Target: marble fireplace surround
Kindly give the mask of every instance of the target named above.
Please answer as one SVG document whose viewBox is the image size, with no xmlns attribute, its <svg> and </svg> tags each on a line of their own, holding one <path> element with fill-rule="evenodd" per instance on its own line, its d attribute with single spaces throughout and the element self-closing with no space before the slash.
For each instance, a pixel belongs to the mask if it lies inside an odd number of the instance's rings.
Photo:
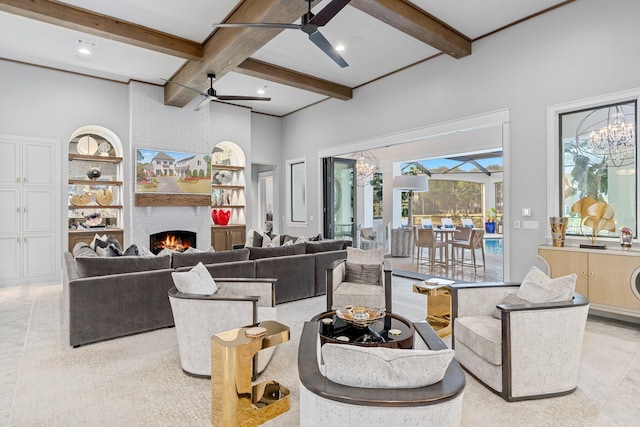
<svg viewBox="0 0 640 427">
<path fill-rule="evenodd" d="M 210 207 L 200 207 L 180 206 L 178 207 L 135 207 L 133 218 L 132 243 L 140 246 L 149 247 L 150 235 L 171 230 L 182 230 L 192 232 L 196 234 L 197 249 L 208 250 L 211 246 L 211 226 Z"/>
</svg>

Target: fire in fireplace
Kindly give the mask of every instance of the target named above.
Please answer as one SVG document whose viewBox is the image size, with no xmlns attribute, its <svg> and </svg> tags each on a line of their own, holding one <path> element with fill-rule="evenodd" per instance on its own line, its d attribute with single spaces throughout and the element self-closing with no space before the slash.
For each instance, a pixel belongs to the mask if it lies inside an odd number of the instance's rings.
<svg viewBox="0 0 640 427">
<path fill-rule="evenodd" d="M 174 230 L 172 231 L 168 231 L 157 233 L 150 235 L 150 248 L 153 253 L 157 254 L 165 248 L 175 251 L 182 252 L 191 247 L 196 248 L 196 233 L 188 231 L 178 230 Z"/>
</svg>

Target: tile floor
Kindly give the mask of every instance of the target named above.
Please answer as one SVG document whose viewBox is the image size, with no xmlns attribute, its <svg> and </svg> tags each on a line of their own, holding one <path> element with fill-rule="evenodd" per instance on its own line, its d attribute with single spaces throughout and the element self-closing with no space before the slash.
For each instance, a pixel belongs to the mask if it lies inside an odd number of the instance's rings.
<svg viewBox="0 0 640 427">
<path fill-rule="evenodd" d="M 210 426 L 210 381 L 192 377 L 181 372 L 174 327 L 74 348 L 69 347 L 62 321 L 62 285 L 0 286 L 0 426 Z M 638 327 L 590 317 L 585 335 L 578 389 L 573 394 L 553 399 L 508 403 L 486 389 L 472 378 L 467 377 L 462 426 L 640 426 L 640 331 Z M 318 297 L 279 305 L 279 320 L 291 327 L 291 341 L 279 346 L 271 363 L 259 380 L 275 379 L 290 387 L 292 394 L 292 409 L 267 424 L 271 426 L 297 426 L 302 415 L 298 411 L 297 346 L 303 322 L 322 310 L 325 298 Z M 411 292 L 412 280 L 394 276 L 394 311 L 414 321 L 423 320 L 425 313 L 425 297 Z"/>
</svg>

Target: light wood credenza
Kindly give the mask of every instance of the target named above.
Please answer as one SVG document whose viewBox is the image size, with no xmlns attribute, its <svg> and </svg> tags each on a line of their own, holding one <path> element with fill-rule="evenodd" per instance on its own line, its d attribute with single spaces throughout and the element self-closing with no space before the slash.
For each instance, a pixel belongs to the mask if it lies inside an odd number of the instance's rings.
<svg viewBox="0 0 640 427">
<path fill-rule="evenodd" d="M 589 249 L 567 246 L 563 247 L 539 246 L 538 255 L 547 263 L 550 276 L 555 278 L 573 273 L 577 274 L 576 292 L 588 297 L 591 302 L 591 309 L 604 315 L 611 314 L 615 317 L 624 316 L 624 320 L 628 320 L 640 323 L 640 250 L 627 251 L 617 248 L 608 248 L 604 250 Z"/>
</svg>

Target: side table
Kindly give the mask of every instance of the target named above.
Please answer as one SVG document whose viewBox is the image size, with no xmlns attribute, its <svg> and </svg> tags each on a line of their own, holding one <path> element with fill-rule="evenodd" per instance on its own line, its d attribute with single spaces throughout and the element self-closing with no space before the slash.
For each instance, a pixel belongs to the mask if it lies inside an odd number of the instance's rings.
<svg viewBox="0 0 640 427">
<path fill-rule="evenodd" d="M 290 328 L 275 321 L 265 321 L 256 325 L 238 328 L 211 336 L 211 363 L 212 411 L 211 420 L 213 425 L 225 427 L 237 427 L 258 426 L 290 409 L 290 390 L 271 379 L 252 386 L 253 359 L 258 351 L 290 341 Z M 247 337 L 245 331 L 255 326 L 266 328 L 266 334 L 256 337 Z"/>
<path fill-rule="evenodd" d="M 451 294 L 449 286 L 456 282 L 444 279 L 430 279 L 426 281 L 415 283 L 413 286 L 413 292 L 427 296 L 427 311 L 426 320 L 438 334 L 441 339 L 451 334 Z"/>
</svg>

